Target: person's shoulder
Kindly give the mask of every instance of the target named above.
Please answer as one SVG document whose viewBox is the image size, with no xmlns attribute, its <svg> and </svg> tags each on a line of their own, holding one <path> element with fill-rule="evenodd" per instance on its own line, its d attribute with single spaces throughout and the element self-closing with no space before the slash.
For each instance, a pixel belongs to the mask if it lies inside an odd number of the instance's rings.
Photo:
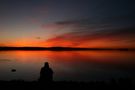
<svg viewBox="0 0 135 90">
<path fill-rule="evenodd" d="M 41 70 L 45 69 L 46 68 L 42 67 Z"/>
</svg>

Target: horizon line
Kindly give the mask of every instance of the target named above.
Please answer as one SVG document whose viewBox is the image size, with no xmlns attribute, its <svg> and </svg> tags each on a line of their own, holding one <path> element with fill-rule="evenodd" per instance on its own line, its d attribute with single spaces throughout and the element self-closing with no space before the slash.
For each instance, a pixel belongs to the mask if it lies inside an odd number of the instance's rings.
<svg viewBox="0 0 135 90">
<path fill-rule="evenodd" d="M 59 51 L 65 51 L 78 50 L 113 50 L 126 51 L 135 51 L 135 48 L 93 48 L 79 47 L 27 47 L 29 46 L 21 47 L 11 47 L 7 46 L 9 47 L 5 46 L 7 47 L 3 46 L 5 47 L 1 46 L 3 47 L 0 46 L 0 51 L 9 50 L 46 50 Z"/>
</svg>

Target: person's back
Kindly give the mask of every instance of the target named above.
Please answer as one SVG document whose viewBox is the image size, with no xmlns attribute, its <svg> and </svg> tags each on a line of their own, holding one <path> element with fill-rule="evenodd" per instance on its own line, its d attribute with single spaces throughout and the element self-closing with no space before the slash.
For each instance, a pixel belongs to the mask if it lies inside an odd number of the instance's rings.
<svg viewBox="0 0 135 90">
<path fill-rule="evenodd" d="M 53 80 L 53 71 L 49 66 L 48 62 L 45 62 L 45 63 L 44 67 L 41 68 L 39 81 L 44 82 L 52 82 Z"/>
</svg>

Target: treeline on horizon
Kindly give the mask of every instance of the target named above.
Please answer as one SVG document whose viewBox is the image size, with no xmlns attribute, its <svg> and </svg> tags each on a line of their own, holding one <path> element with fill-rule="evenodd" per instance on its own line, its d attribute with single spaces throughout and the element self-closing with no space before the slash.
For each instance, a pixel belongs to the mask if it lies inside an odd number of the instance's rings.
<svg viewBox="0 0 135 90">
<path fill-rule="evenodd" d="M 59 51 L 66 51 L 79 50 L 113 50 L 126 51 L 135 51 L 135 48 L 85 48 L 71 47 L 0 47 L 0 50 L 46 50 Z"/>
</svg>

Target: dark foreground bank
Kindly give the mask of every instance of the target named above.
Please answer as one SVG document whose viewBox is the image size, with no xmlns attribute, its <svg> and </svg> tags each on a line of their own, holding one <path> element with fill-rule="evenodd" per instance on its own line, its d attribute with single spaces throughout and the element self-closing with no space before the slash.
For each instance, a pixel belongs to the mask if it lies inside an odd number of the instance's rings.
<svg viewBox="0 0 135 90">
<path fill-rule="evenodd" d="M 135 90 L 135 83 L 131 80 L 133 79 L 126 79 L 128 78 L 124 79 L 122 78 L 118 80 L 115 80 L 113 79 L 107 82 L 101 81 L 85 82 L 79 82 L 65 81 L 61 81 L 46 83 L 45 82 L 31 81 L 31 82 L 19 80 L 7 81 L 0 81 L 0 90 L 10 89 L 10 90 L 14 89 L 12 90 L 18 90 L 22 89 L 27 90 L 29 89 L 30 90 L 36 89 L 37 90 L 55 89 L 57 90 L 58 89 L 80 89 L 80 88 L 85 90 L 86 89 L 88 88 L 93 90 L 94 88 L 94 90 L 105 89 L 111 90 L 118 89 L 122 90 L 122 89 L 126 90 L 124 89 L 131 90 Z"/>
</svg>

